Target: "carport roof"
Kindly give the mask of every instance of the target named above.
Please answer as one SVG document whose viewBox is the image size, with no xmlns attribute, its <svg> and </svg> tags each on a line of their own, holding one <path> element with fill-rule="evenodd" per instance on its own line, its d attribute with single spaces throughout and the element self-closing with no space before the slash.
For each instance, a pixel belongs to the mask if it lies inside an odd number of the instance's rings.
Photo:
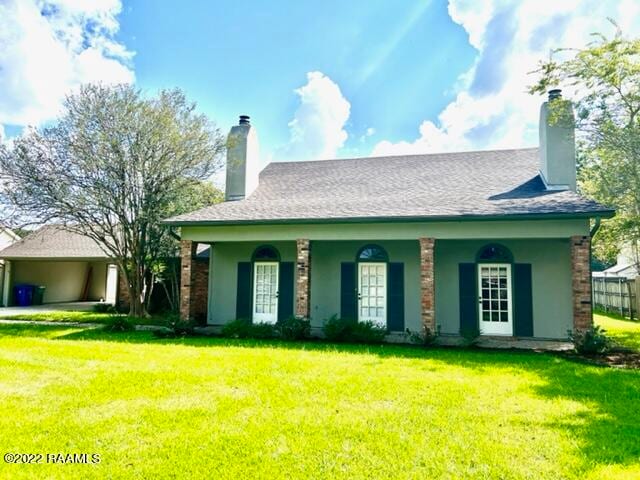
<svg viewBox="0 0 640 480">
<path fill-rule="evenodd" d="M 0 258 L 7 259 L 56 259 L 60 260 L 67 259 L 105 259 L 110 258 L 94 240 L 79 234 L 70 232 L 57 225 L 47 225 L 29 234 L 20 240 L 0 251 Z"/>
</svg>

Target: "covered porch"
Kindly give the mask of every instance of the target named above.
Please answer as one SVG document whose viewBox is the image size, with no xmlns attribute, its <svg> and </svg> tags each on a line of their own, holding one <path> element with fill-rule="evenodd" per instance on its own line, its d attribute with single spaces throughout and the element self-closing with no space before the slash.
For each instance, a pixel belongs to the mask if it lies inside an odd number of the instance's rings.
<svg viewBox="0 0 640 480">
<path fill-rule="evenodd" d="M 196 311 L 206 311 L 207 325 L 219 326 L 238 318 L 250 318 L 256 322 L 274 322 L 293 315 L 310 319 L 313 330 L 320 331 L 326 319 L 334 316 L 374 322 L 394 334 L 428 331 L 457 337 L 463 329 L 476 329 L 486 337 L 517 338 L 566 339 L 569 331 L 587 328 L 591 323 L 591 306 L 588 221 L 547 222 L 538 220 L 534 234 L 526 238 L 523 232 L 532 232 L 532 222 L 485 222 L 474 225 L 469 222 L 460 230 L 460 221 L 453 224 L 338 225 L 335 231 L 315 225 L 283 228 L 275 226 L 183 228 L 181 314 L 183 318 L 193 318 Z M 195 245 L 206 242 L 212 246 L 206 277 L 194 260 Z M 419 230 L 430 231 L 431 236 L 418 236 Z M 307 233 L 307 238 L 298 237 L 295 230 Z"/>
</svg>

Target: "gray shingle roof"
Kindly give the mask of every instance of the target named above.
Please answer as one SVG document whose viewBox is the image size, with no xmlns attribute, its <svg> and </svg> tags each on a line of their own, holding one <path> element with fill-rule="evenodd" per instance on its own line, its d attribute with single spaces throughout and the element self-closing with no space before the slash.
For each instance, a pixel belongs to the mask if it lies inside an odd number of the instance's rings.
<svg viewBox="0 0 640 480">
<path fill-rule="evenodd" d="M 570 191 L 548 191 L 538 173 L 538 148 L 450 153 L 317 161 L 271 163 L 261 173 L 257 190 L 245 200 L 223 203 L 169 219 L 168 223 L 178 224 L 199 223 L 226 223 L 331 220 L 405 218 L 442 218 L 466 216 L 494 216 L 528 214 L 610 214 L 611 210 Z"/>
<path fill-rule="evenodd" d="M 17 259 L 23 258 L 36 259 L 99 259 L 108 257 L 101 249 L 98 244 L 88 237 L 66 231 L 57 225 L 46 225 L 31 233 L 15 243 L 0 251 L 0 258 Z"/>
</svg>

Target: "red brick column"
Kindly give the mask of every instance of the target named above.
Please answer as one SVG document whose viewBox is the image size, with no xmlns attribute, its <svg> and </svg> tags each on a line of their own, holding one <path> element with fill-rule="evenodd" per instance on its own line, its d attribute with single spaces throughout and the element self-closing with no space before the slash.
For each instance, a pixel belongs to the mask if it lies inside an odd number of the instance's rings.
<svg viewBox="0 0 640 480">
<path fill-rule="evenodd" d="M 198 258 L 192 261 L 191 305 L 191 313 L 193 318 L 200 324 L 205 325 L 207 322 L 209 287 L 209 258 Z"/>
<path fill-rule="evenodd" d="M 585 330 L 591 327 L 592 323 L 592 304 L 591 261 L 590 248 L 591 242 L 589 236 L 573 236 L 570 238 L 571 244 L 571 259 L 572 281 L 573 307 L 573 327 L 574 331 Z"/>
<path fill-rule="evenodd" d="M 181 240 L 181 271 L 180 294 L 180 320 L 187 321 L 193 319 L 194 313 L 192 302 L 193 298 L 192 294 L 193 268 L 194 259 L 197 247 L 197 243 L 187 240 Z"/>
<path fill-rule="evenodd" d="M 310 241 L 307 239 L 296 239 L 297 249 L 296 274 L 296 307 L 295 312 L 297 318 L 309 318 L 310 314 L 310 276 L 311 258 Z"/>
<path fill-rule="evenodd" d="M 435 293 L 434 270 L 434 251 L 435 239 L 431 238 L 419 238 L 420 250 L 420 275 L 421 297 L 421 316 L 423 328 L 433 333 L 436 331 L 435 314 Z"/>
</svg>

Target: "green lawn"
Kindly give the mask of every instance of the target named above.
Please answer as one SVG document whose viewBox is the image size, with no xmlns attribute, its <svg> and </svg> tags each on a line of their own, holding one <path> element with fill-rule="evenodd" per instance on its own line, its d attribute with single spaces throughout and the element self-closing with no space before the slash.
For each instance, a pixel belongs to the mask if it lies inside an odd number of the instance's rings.
<svg viewBox="0 0 640 480">
<path fill-rule="evenodd" d="M 606 331 L 607 335 L 611 337 L 616 343 L 625 347 L 640 351 L 640 322 L 622 319 L 603 314 L 594 314 L 594 322 L 598 325 L 602 326 Z"/>
<path fill-rule="evenodd" d="M 113 334 L 64 326 L 1 325 L 0 330 L 0 442 L 3 452 L 50 453 L 100 453 L 100 465 L 13 465 L 0 463 L 0 478 L 287 478 L 493 478 L 497 479 L 640 478 L 640 371 L 605 368 L 572 362 L 550 354 L 421 348 L 400 346 L 335 346 L 319 343 L 296 344 L 210 339 L 160 340 L 145 332 Z"/>
<path fill-rule="evenodd" d="M 53 312 L 43 312 L 4 316 L 3 319 L 14 320 L 45 321 L 54 322 L 70 322 L 93 323 L 108 323 L 114 317 L 114 313 L 99 313 L 91 311 L 55 311 Z M 165 324 L 166 316 L 152 316 L 144 319 L 130 317 L 132 322 L 138 324 L 161 325 Z"/>
</svg>

